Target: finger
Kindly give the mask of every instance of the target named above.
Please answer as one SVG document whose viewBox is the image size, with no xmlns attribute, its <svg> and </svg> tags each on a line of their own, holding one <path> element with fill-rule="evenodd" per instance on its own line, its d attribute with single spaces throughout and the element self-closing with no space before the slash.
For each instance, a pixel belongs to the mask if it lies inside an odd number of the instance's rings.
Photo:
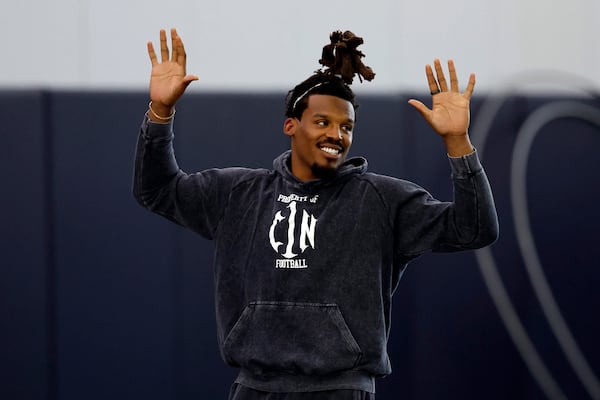
<svg viewBox="0 0 600 400">
<path fill-rule="evenodd" d="M 154 50 L 152 42 L 148 42 L 147 45 L 148 52 L 151 63 L 151 64 L 153 67 L 158 63 L 155 51 Z"/>
<path fill-rule="evenodd" d="M 447 91 L 448 89 L 446 81 L 443 70 L 441 66 L 441 63 L 439 59 L 435 59 L 434 62 L 437 78 L 441 91 Z"/>
<path fill-rule="evenodd" d="M 407 102 L 411 105 L 429 122 L 431 110 L 424 104 L 420 101 L 415 99 L 411 99 Z"/>
<path fill-rule="evenodd" d="M 467 86 L 463 95 L 465 98 L 470 99 L 472 95 L 476 81 L 476 79 L 475 74 L 471 73 L 469 79 Z"/>
<path fill-rule="evenodd" d="M 458 80 L 453 60 L 449 60 L 448 63 L 448 67 L 450 79 L 451 87 L 451 91 L 456 92 L 460 91 L 459 90 Z"/>
<path fill-rule="evenodd" d="M 160 44 L 161 58 L 161 62 L 167 62 L 169 59 L 169 51 L 167 45 L 166 31 L 164 30 L 160 30 Z"/>
<path fill-rule="evenodd" d="M 440 90 L 437 82 L 434 76 L 431 66 L 428 63 L 425 67 L 427 80 L 430 91 L 431 94 L 435 94 L 440 92 Z"/>
<path fill-rule="evenodd" d="M 178 40 L 178 36 L 176 30 L 177 29 L 172 28 L 170 32 L 171 36 L 171 51 L 172 49 L 171 56 L 171 61 L 176 61 L 178 57 L 178 48 L 177 44 Z"/>
<path fill-rule="evenodd" d="M 187 58 L 184 46 L 181 38 L 177 33 L 176 37 L 176 41 L 174 43 L 174 51 L 176 48 L 176 56 L 175 58 L 175 52 L 173 56 L 173 61 L 177 62 L 178 64 L 183 66 L 185 69 L 186 62 L 186 58 Z"/>
</svg>

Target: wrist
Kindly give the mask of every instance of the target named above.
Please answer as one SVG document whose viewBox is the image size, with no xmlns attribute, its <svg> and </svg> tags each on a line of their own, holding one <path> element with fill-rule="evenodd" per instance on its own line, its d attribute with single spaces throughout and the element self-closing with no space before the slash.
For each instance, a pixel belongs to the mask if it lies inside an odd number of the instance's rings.
<svg viewBox="0 0 600 400">
<path fill-rule="evenodd" d="M 151 100 L 148 105 L 149 110 L 148 117 L 151 121 L 156 122 L 164 123 L 169 121 L 174 118 L 176 111 L 174 107 L 166 105 L 160 102 L 155 102 Z"/>
<path fill-rule="evenodd" d="M 450 157 L 460 157 L 471 153 L 475 150 L 471 143 L 468 134 L 465 133 L 464 135 L 452 135 L 444 136 L 443 139 L 446 146 L 447 152 Z"/>
</svg>

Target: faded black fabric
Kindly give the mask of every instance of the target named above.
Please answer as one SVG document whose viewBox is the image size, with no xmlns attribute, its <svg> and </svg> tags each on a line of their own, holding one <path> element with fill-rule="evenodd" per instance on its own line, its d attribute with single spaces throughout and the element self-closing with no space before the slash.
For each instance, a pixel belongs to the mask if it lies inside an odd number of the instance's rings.
<svg viewBox="0 0 600 400">
<path fill-rule="evenodd" d="M 272 393 L 260 391 L 245 387 L 236 383 L 232 385 L 228 400 L 375 400 L 375 394 L 362 391 L 352 390 L 337 390 L 310 392 L 282 393 Z"/>
</svg>

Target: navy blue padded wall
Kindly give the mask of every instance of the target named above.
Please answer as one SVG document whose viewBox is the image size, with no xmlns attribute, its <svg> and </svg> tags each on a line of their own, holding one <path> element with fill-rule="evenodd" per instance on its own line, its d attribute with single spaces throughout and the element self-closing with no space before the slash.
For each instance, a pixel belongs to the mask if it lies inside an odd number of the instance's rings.
<svg viewBox="0 0 600 400">
<path fill-rule="evenodd" d="M 600 143 L 600 99 L 521 96 L 509 96 L 495 117 L 490 132 L 472 131 L 475 141 L 487 134 L 483 151 L 484 164 L 494 184 L 502 231 L 500 240 L 492 247 L 491 252 L 505 287 L 530 339 L 556 384 L 568 398 L 589 398 L 590 394 L 581 379 L 581 370 L 577 376 L 574 360 L 565 354 L 538 297 L 533 282 L 543 283 L 556 303 L 557 309 L 597 384 L 600 377 L 600 349 L 595 338 L 600 330 L 600 323 L 593 310 L 598 310 L 600 302 L 597 289 L 600 277 L 594 250 L 600 242 L 600 234 L 597 228 L 600 222 L 597 200 L 600 194 L 600 159 L 596 153 Z M 527 398 L 544 398 L 534 381 L 521 377 Z M 526 246 L 525 236 L 517 230 L 517 225 L 527 227 L 531 233 L 532 247 Z M 520 152 L 525 152 L 526 161 L 513 170 L 513 158 L 518 157 Z M 524 197 L 528 220 L 520 212 L 521 206 L 513 198 Z M 537 275 L 532 256 L 538 259 L 542 279 Z M 518 176 L 525 178 L 525 189 L 516 185 Z M 532 138 L 529 146 L 524 139 L 528 134 Z M 491 103 L 499 99 L 487 99 Z"/>
<path fill-rule="evenodd" d="M 0 114 L 9 130 L 1 130 L 3 144 L 0 162 L 3 180 L 1 233 L 0 303 L 2 380 L 0 398 L 81 399 L 129 398 L 162 399 L 224 398 L 236 372 L 222 364 L 218 353 L 214 317 L 211 243 L 140 208 L 131 197 L 131 175 L 135 142 L 147 101 L 147 93 L 53 92 L 48 93 L 0 92 Z M 541 399 L 545 397 L 513 344 L 490 297 L 474 252 L 454 254 L 427 254 L 410 265 L 395 294 L 390 349 L 394 374 L 378 383 L 378 399 L 415 398 L 520 398 Z M 600 239 L 597 229 L 600 217 L 597 211 L 600 128 L 574 118 L 562 118 L 544 125 L 535 139 L 527 163 L 527 192 L 532 232 L 549 285 L 572 332 L 596 376 L 600 370 L 600 347 L 595 344 L 600 327 L 594 313 L 600 302 L 596 289 L 600 278 L 593 250 Z M 175 144 L 180 166 L 189 172 L 210 167 L 236 166 L 270 167 L 273 158 L 290 146 L 282 131 L 284 94 L 242 94 L 188 93 L 178 106 Z M 569 398 L 585 398 L 586 392 L 560 348 L 535 295 L 516 237 L 511 196 L 510 160 L 523 124 L 537 110 L 555 99 L 511 96 L 496 115 L 481 152 L 496 196 L 501 225 L 501 238 L 491 249 L 507 291 L 524 326 L 558 384 Z M 352 154 L 367 156 L 371 170 L 417 181 L 441 199 L 451 198 L 449 169 L 441 142 L 407 101 L 409 96 L 363 96 Z M 471 137 L 478 139 L 478 116 L 487 99 L 478 96 L 473 100 Z M 586 102 L 600 108 L 597 101 Z"/>
<path fill-rule="evenodd" d="M 51 96 L 54 138 L 55 227 L 57 340 L 59 345 L 58 380 L 60 399 L 173 398 L 173 349 L 174 345 L 173 282 L 174 227 L 139 207 L 131 195 L 132 167 L 138 128 L 147 104 L 146 95 L 106 93 L 54 92 Z"/>
<path fill-rule="evenodd" d="M 45 110 L 45 96 L 38 92 L 19 91 L 15 92 L 0 92 L 0 117 L 2 127 L 0 131 L 0 211 L 0 399 L 47 399 L 50 388 L 49 373 L 52 362 L 49 358 L 49 347 L 52 343 L 52 327 L 48 288 L 48 271 L 52 263 L 50 230 L 52 206 L 49 202 L 47 180 L 48 155 L 47 148 L 51 141 L 50 134 L 43 125 Z"/>
</svg>

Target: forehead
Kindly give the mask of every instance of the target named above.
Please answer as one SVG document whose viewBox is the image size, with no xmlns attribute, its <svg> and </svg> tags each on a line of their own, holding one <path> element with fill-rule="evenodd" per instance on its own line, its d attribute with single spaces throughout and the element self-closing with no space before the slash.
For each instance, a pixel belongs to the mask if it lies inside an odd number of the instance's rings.
<svg viewBox="0 0 600 400">
<path fill-rule="evenodd" d="M 306 110 L 304 111 L 304 115 L 310 117 L 314 115 L 326 115 L 338 119 L 355 121 L 355 111 L 352 103 L 339 97 L 330 95 L 313 94 L 309 96 Z"/>
</svg>

